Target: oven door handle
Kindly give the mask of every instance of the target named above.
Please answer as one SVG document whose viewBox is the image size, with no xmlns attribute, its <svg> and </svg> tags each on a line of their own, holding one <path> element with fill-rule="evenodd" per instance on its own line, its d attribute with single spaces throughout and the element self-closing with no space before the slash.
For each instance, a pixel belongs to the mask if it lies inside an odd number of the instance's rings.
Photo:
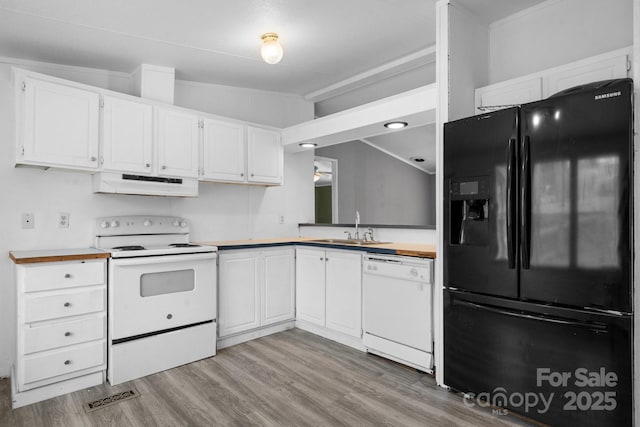
<svg viewBox="0 0 640 427">
<path fill-rule="evenodd" d="M 214 260 L 218 257 L 214 251 L 209 253 L 186 254 L 176 255 L 148 256 L 144 257 L 124 258 L 111 258 L 110 262 L 118 266 L 136 266 L 154 264 L 162 264 L 170 262 L 186 262 L 206 260 Z"/>
</svg>

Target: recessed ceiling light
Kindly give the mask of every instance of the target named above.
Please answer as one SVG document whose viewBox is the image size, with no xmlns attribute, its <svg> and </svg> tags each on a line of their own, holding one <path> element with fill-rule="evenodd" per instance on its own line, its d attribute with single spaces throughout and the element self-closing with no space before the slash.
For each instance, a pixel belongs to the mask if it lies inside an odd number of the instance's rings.
<svg viewBox="0 0 640 427">
<path fill-rule="evenodd" d="M 303 148 L 313 148 L 317 146 L 317 144 L 315 143 L 306 142 L 302 143 L 299 143 L 299 146 Z"/>
<path fill-rule="evenodd" d="M 421 163 L 425 161 L 426 160 L 422 157 L 411 157 L 410 160 L 415 162 L 417 163 Z"/>
<path fill-rule="evenodd" d="M 406 122 L 402 122 L 399 121 L 395 122 L 389 122 L 384 124 L 384 126 L 390 129 L 400 129 L 405 127 L 409 124 Z"/>
</svg>

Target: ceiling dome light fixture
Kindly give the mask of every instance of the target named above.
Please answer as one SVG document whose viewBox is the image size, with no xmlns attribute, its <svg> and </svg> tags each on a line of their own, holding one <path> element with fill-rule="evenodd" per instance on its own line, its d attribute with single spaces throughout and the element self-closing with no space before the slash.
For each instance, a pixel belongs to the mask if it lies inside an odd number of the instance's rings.
<svg viewBox="0 0 640 427">
<path fill-rule="evenodd" d="M 317 146 L 317 144 L 316 143 L 304 142 L 303 143 L 299 143 L 299 146 L 303 148 L 313 148 Z"/>
<path fill-rule="evenodd" d="M 389 122 L 384 124 L 385 127 L 391 129 L 400 129 L 405 127 L 409 124 L 406 122 L 396 121 L 394 122 Z"/>
<path fill-rule="evenodd" d="M 282 59 L 283 55 L 283 50 L 282 45 L 278 42 L 278 33 L 266 33 L 262 35 L 262 39 L 263 43 L 261 49 L 261 55 L 264 61 L 269 64 L 277 64 Z"/>
</svg>

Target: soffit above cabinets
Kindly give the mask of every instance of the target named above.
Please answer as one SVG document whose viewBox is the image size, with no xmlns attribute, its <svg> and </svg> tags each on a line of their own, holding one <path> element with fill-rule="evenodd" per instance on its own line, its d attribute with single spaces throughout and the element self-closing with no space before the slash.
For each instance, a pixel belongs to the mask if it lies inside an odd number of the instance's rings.
<svg viewBox="0 0 640 427">
<path fill-rule="evenodd" d="M 408 123 L 410 128 L 435 123 L 436 93 L 435 83 L 337 113 L 283 129 L 282 136 L 285 152 L 295 152 L 304 150 L 299 144 L 305 142 L 313 142 L 319 147 L 395 132 L 384 127 L 384 123 L 392 121 L 403 121 Z"/>
</svg>

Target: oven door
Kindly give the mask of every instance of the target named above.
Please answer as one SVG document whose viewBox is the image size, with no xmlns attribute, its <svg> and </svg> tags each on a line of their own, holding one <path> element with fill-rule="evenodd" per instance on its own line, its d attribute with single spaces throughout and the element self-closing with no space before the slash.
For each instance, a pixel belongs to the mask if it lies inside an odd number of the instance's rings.
<svg viewBox="0 0 640 427">
<path fill-rule="evenodd" d="M 214 320 L 216 316 L 216 253 L 200 253 L 146 257 L 109 259 L 109 305 L 110 333 L 112 341 L 137 337 Z"/>
</svg>

